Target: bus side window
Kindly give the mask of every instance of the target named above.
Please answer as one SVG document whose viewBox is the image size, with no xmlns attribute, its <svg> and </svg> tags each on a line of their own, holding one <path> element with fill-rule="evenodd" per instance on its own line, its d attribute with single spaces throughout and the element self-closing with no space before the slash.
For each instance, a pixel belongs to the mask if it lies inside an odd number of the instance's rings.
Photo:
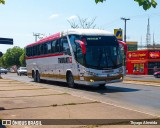
<svg viewBox="0 0 160 128">
<path fill-rule="evenodd" d="M 33 46 L 33 56 L 35 56 L 35 46 Z"/>
<path fill-rule="evenodd" d="M 26 56 L 29 57 L 29 48 L 26 48 Z"/>
<path fill-rule="evenodd" d="M 55 51 L 56 53 L 60 52 L 60 44 L 58 39 L 55 44 Z"/>
<path fill-rule="evenodd" d="M 56 43 L 56 40 L 54 40 L 50 43 L 53 43 L 51 45 L 51 49 L 52 53 L 55 53 L 56 51 L 55 47 Z"/>
<path fill-rule="evenodd" d="M 37 46 L 34 46 L 33 49 L 33 56 L 36 56 L 37 54 Z"/>
<path fill-rule="evenodd" d="M 44 48 L 42 43 L 40 46 L 40 55 L 43 55 L 44 53 Z"/>
<path fill-rule="evenodd" d="M 47 53 L 50 54 L 51 52 L 51 42 L 48 42 L 47 45 Z"/>
<path fill-rule="evenodd" d="M 66 37 L 65 37 L 61 39 L 61 50 L 66 53 L 66 54 L 71 55 L 71 54 L 68 42 Z"/>
<path fill-rule="evenodd" d="M 33 56 L 33 47 L 30 47 L 30 56 Z"/>
<path fill-rule="evenodd" d="M 37 45 L 37 55 L 40 55 L 41 54 L 41 50 L 40 47 L 41 49 L 40 45 Z"/>
<path fill-rule="evenodd" d="M 31 57 L 31 47 L 29 47 L 28 50 L 28 56 Z"/>
</svg>

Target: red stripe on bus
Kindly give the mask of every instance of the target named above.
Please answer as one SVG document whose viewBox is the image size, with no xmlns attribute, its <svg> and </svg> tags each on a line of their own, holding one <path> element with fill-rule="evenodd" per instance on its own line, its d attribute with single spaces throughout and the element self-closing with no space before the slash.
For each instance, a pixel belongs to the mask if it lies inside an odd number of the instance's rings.
<svg viewBox="0 0 160 128">
<path fill-rule="evenodd" d="M 33 46 L 44 43 L 45 42 L 51 41 L 56 39 L 60 38 L 61 34 L 59 33 L 61 32 L 57 33 L 48 37 L 42 39 L 38 41 L 28 45 L 25 47 L 29 47 Z"/>
<path fill-rule="evenodd" d="M 38 56 L 28 57 L 26 55 L 26 60 L 32 59 L 43 58 L 56 56 L 61 56 L 65 54 L 63 53 L 59 53 L 55 54 L 51 54 Z"/>
</svg>

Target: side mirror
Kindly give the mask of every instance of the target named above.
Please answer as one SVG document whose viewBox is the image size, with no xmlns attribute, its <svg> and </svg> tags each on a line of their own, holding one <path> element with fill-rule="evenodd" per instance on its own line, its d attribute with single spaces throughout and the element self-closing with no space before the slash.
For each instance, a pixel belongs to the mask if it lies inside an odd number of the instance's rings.
<svg viewBox="0 0 160 128">
<path fill-rule="evenodd" d="M 86 47 L 83 41 L 79 40 L 75 40 L 76 43 L 79 43 L 82 50 L 82 53 L 85 54 L 86 54 Z"/>
<path fill-rule="evenodd" d="M 127 45 L 125 42 L 118 40 L 118 43 L 123 46 L 125 53 L 126 54 L 128 50 Z"/>
</svg>

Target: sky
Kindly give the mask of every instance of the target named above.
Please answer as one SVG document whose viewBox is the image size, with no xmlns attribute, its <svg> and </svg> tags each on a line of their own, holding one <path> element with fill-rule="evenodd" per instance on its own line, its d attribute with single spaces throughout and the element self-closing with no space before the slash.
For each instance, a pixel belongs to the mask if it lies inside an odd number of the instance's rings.
<svg viewBox="0 0 160 128">
<path fill-rule="evenodd" d="M 32 33 L 40 33 L 44 35 L 44 37 L 51 35 L 55 33 L 63 31 L 67 29 L 72 28 L 67 20 L 73 20 L 78 23 L 77 15 L 82 18 L 88 18 L 88 21 L 90 21 L 95 18 L 96 18 L 95 22 L 96 28 L 106 30 L 114 33 L 114 29 L 118 29 L 120 28 L 124 29 L 124 22 L 120 17 L 131 18 L 127 23 L 127 41 L 136 41 L 145 44 L 146 39 L 147 27 L 148 18 L 150 18 L 150 26 L 151 42 L 153 42 L 153 32 L 154 34 L 154 38 L 155 42 L 160 44 L 160 7 L 158 4 L 156 8 L 152 8 L 146 11 L 141 7 L 133 0 L 106 0 L 106 2 L 96 4 L 94 0 L 6 0 L 6 5 L 0 5 L 0 37 L 7 38 L 13 38 L 14 42 L 14 45 L 4 45 L 0 44 L 0 51 L 5 53 L 7 49 L 16 46 L 23 48 L 28 44 L 32 43 L 36 40 Z M 156 0 L 159 4 L 160 4 L 160 0 Z"/>
</svg>

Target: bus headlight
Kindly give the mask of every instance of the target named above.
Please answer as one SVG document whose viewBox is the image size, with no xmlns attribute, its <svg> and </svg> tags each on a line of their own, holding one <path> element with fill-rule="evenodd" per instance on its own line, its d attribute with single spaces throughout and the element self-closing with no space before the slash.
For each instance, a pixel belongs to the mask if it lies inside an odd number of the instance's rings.
<svg viewBox="0 0 160 128">
<path fill-rule="evenodd" d="M 123 67 L 119 68 L 119 73 L 123 73 L 123 68 L 121 68 Z"/>
</svg>

